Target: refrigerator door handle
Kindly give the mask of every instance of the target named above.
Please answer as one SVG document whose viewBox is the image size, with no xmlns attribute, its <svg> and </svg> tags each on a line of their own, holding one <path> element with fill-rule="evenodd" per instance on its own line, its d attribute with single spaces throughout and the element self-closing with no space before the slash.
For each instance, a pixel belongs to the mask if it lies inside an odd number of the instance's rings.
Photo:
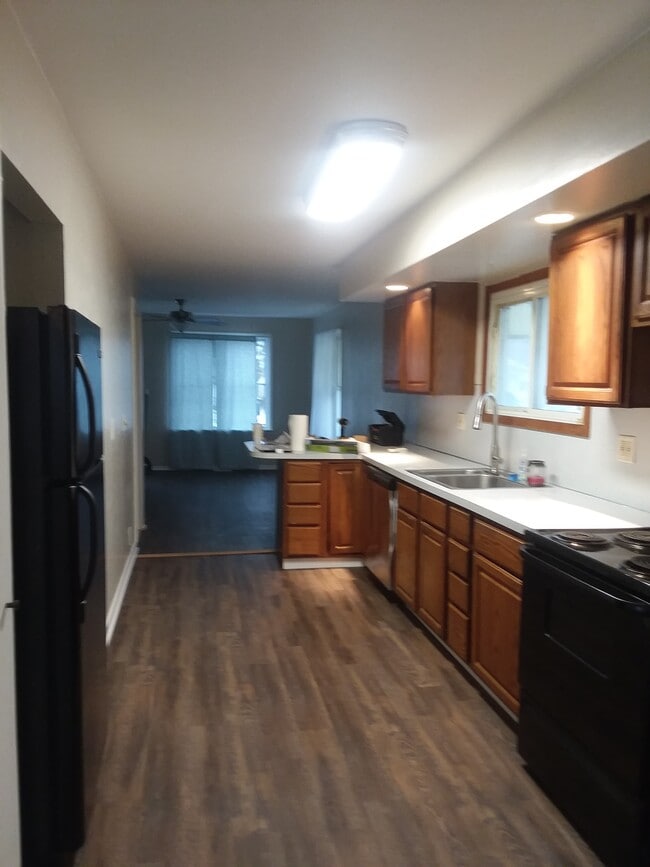
<svg viewBox="0 0 650 867">
<path fill-rule="evenodd" d="M 80 595 L 81 617 L 82 623 L 84 618 L 84 612 L 88 596 L 97 567 L 98 549 L 97 505 L 97 503 L 91 491 L 84 485 L 77 485 L 76 487 L 78 492 L 87 502 L 89 506 L 90 520 L 90 547 L 86 572 L 82 583 L 80 580 Z"/>
<path fill-rule="evenodd" d="M 86 394 L 88 406 L 89 435 L 88 450 L 84 464 L 77 469 L 78 475 L 83 476 L 93 465 L 95 461 L 96 423 L 95 401 L 89 376 L 82 357 L 79 353 L 76 353 L 74 359 L 74 366 L 79 372 L 84 389 Z"/>
</svg>

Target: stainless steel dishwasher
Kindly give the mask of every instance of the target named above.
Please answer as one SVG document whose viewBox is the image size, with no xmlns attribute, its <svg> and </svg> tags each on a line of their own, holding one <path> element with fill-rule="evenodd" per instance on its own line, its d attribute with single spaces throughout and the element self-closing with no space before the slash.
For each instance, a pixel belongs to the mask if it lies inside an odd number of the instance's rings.
<svg viewBox="0 0 650 867">
<path fill-rule="evenodd" d="M 397 520 L 397 498 L 395 478 L 371 465 L 365 464 L 368 504 L 367 522 L 368 533 L 364 564 L 375 577 L 389 590 L 393 590 L 393 565 Z"/>
</svg>

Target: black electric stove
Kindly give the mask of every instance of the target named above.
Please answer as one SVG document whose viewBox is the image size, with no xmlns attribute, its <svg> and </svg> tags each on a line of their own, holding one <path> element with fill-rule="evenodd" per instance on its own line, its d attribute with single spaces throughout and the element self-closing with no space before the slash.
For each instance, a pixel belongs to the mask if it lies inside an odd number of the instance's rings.
<svg viewBox="0 0 650 867">
<path fill-rule="evenodd" d="M 646 600 L 650 600 L 650 528 L 618 528 L 591 530 L 528 530 L 525 534 L 526 541 L 537 548 L 589 572 L 603 581 L 608 582 Z"/>
<path fill-rule="evenodd" d="M 608 867 L 648 867 L 650 863 L 650 528 L 527 531 L 525 535 L 520 654 L 521 699 L 518 747 L 530 772 L 570 819 Z"/>
</svg>

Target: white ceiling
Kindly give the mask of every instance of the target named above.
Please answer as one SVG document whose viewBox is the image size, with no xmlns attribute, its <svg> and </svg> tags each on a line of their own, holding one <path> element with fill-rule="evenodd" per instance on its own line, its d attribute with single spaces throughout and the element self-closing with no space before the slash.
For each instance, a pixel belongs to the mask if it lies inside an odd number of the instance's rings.
<svg viewBox="0 0 650 867">
<path fill-rule="evenodd" d="M 169 310 L 171 299 L 182 293 L 192 309 L 205 312 L 312 315 L 337 300 L 337 265 L 359 246 L 458 171 L 535 108 L 650 26 L 649 0 L 375 0 L 12 0 L 12 5 L 81 146 L 136 271 L 142 278 L 141 309 Z M 377 116 L 405 124 L 410 132 L 403 163 L 387 193 L 369 215 L 338 227 L 309 222 L 301 202 L 327 129 L 343 120 Z"/>
</svg>

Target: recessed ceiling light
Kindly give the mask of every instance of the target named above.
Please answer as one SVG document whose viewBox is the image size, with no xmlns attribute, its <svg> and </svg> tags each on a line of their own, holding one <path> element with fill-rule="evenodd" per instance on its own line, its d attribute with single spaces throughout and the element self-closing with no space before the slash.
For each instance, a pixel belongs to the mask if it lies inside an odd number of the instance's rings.
<svg viewBox="0 0 650 867">
<path fill-rule="evenodd" d="M 572 213 L 566 212 L 558 212 L 556 213 L 546 213 L 538 215 L 534 219 L 537 223 L 545 225 L 558 225 L 570 222 L 576 218 Z"/>
<path fill-rule="evenodd" d="M 376 197 L 396 170 L 407 135 L 406 127 L 398 123 L 380 120 L 358 120 L 341 124 L 335 131 L 327 154 L 310 194 L 307 207 L 308 216 L 322 221 L 335 222 L 348 220 L 362 212 Z"/>
<path fill-rule="evenodd" d="M 402 284 L 387 284 L 385 287 L 387 291 L 394 292 L 400 292 L 408 290 L 408 285 Z"/>
</svg>

